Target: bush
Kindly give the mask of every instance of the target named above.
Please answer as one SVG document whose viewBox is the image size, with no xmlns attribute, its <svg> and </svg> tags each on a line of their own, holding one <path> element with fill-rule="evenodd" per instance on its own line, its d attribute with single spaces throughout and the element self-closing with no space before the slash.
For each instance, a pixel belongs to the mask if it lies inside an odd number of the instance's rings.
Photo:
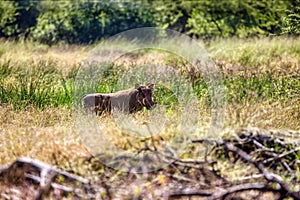
<svg viewBox="0 0 300 200">
<path fill-rule="evenodd" d="M 247 36 L 271 34 L 280 34 L 282 23 L 281 19 L 284 15 L 287 9 L 287 3 L 283 1 L 266 1 L 268 0 L 253 3 L 252 1 L 218 1 L 213 3 L 209 1 L 204 1 L 192 10 L 192 14 L 188 21 L 187 25 L 190 29 L 188 33 L 207 38 L 237 36 L 243 37 Z"/>
<path fill-rule="evenodd" d="M 282 34 L 289 34 L 300 35 L 300 0 L 292 0 L 289 8 L 287 12 L 287 16 L 284 17 L 283 20 L 284 25 L 282 29 Z"/>
<path fill-rule="evenodd" d="M 167 0 L 163 2 L 155 2 L 148 0 L 143 0 L 124 2 L 112 2 L 83 0 L 75 1 L 61 1 L 57 2 L 49 1 L 18 0 L 14 1 L 0 1 L 0 37 L 10 38 L 20 38 L 22 35 L 25 39 L 30 36 L 34 40 L 51 45 L 61 41 L 68 43 L 91 43 L 133 28 L 146 27 L 152 26 L 172 29 L 184 33 L 198 37 L 209 39 L 217 37 L 230 37 L 234 36 L 243 37 L 262 35 L 299 34 L 299 0 L 293 1 L 283 1 L 279 0 L 271 1 L 265 0 L 253 3 L 251 0 L 237 1 L 191 1 L 187 2 L 176 0 L 175 1 Z"/>
<path fill-rule="evenodd" d="M 96 41 L 104 37 L 110 36 L 129 29 L 147 26 L 151 26 L 155 25 L 151 9 L 138 2 L 132 3 L 114 4 L 103 2 L 95 2 L 83 1 L 71 2 L 67 1 L 67 2 L 51 3 L 51 5 L 47 2 L 42 6 L 45 11 L 41 16 L 39 16 L 37 25 L 33 32 L 33 38 L 43 43 L 52 44 L 62 40 L 68 43 L 87 43 Z"/>
<path fill-rule="evenodd" d="M 39 4 L 35 1 L 31 0 L 18 0 L 14 1 L 0 1 L 0 37 L 12 37 L 17 38 L 21 36 L 27 38 L 31 30 L 36 24 L 37 18 L 39 15 L 39 13 L 36 6 Z"/>
</svg>

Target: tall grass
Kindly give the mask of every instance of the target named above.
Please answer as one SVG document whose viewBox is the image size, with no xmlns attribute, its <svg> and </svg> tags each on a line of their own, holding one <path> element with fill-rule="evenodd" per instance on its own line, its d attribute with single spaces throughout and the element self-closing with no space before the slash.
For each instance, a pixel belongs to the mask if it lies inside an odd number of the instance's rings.
<svg viewBox="0 0 300 200">
<path fill-rule="evenodd" d="M 55 66 L 54 63 L 41 61 L 37 63 L 26 63 L 26 67 L 19 65 L 12 64 L 9 60 L 0 63 L 0 98 L 2 104 L 7 104 L 11 105 L 15 109 L 20 109 L 25 108 L 29 106 L 34 106 L 38 108 L 42 108 L 48 106 L 71 105 L 72 101 L 72 83 L 74 79 L 71 74 L 67 79 L 64 75 L 63 77 L 62 71 Z"/>
<path fill-rule="evenodd" d="M 290 58 L 292 62 L 299 62 L 300 48 L 300 38 L 298 37 L 291 38 L 285 37 L 276 37 L 272 38 L 261 38 L 237 39 L 239 38 L 216 40 L 207 45 L 209 51 L 212 56 L 216 61 L 221 60 L 226 61 L 232 64 L 238 64 L 242 66 L 252 67 L 259 68 L 269 68 L 269 70 L 272 70 L 271 66 L 275 66 L 285 61 L 285 58 Z M 296 67 L 299 69 L 299 66 L 293 66 Z"/>
<path fill-rule="evenodd" d="M 228 106 L 235 107 L 263 102 L 277 103 L 281 105 L 294 106 L 295 110 L 300 109 L 295 105 L 299 102 L 300 90 L 300 45 L 299 38 L 264 38 L 260 39 L 234 39 L 214 41 L 207 45 L 208 50 L 223 76 L 223 83 L 226 88 L 226 98 Z M 0 102 L 2 106 L 8 105 L 16 109 L 23 109 L 29 107 L 43 108 L 65 106 L 71 108 L 75 88 L 73 84 L 76 79 L 77 72 L 87 54 L 87 50 L 92 47 L 76 46 L 68 47 L 62 46 L 50 47 L 40 46 L 29 43 L 17 43 L 5 41 L 0 44 Z M 117 83 L 128 69 L 135 68 L 151 63 L 162 63 L 179 71 L 191 84 L 196 95 L 200 101 L 204 102 L 203 106 L 210 108 L 211 100 L 210 89 L 207 82 L 201 77 L 201 73 L 192 73 L 190 64 L 175 55 L 159 51 L 148 50 L 141 53 L 135 52 L 120 57 L 114 64 L 109 66 L 102 72 L 102 76 L 90 92 L 115 92 Z M 155 98 L 160 104 L 176 110 L 176 92 L 163 85 L 158 84 L 155 90 Z M 20 59 L 20 55 L 31 55 L 30 59 Z M 74 63 L 74 57 L 81 59 Z"/>
<path fill-rule="evenodd" d="M 20 156 L 31 156 L 67 169 L 72 169 L 72 165 L 78 164 L 78 158 L 86 157 L 90 155 L 78 138 L 72 117 L 72 96 L 74 92 L 74 82 L 82 61 L 91 47 L 76 46 L 68 47 L 62 46 L 46 47 L 28 43 L 24 44 L 5 41 L 0 41 L 0 135 L 3 140 L 0 144 L 0 163 L 5 164 Z M 299 38 L 284 38 L 272 39 L 264 38 L 262 39 L 236 39 L 215 41 L 210 43 L 207 48 L 223 76 L 222 82 L 226 88 L 226 95 L 227 105 L 224 109 L 226 113 L 225 131 L 229 131 L 242 127 L 253 127 L 281 129 L 293 129 L 300 130 L 300 64 Z M 103 76 L 96 84 L 93 92 L 116 92 L 116 85 L 126 70 L 144 65 L 148 63 L 162 63 L 180 71 L 190 82 L 198 98 L 201 109 L 199 115 L 201 122 L 197 125 L 200 131 L 204 132 L 209 126 L 211 118 L 211 99 L 208 83 L 198 74 L 190 73 L 191 66 L 176 56 L 164 53 L 147 51 L 141 54 L 123 56 L 103 72 Z M 173 133 L 178 122 L 172 111 L 178 109 L 178 98 L 176 98 L 176 91 L 162 84 L 158 84 L 154 92 L 154 97 L 159 103 L 167 108 L 168 115 L 174 117 L 172 123 L 166 125 L 166 130 Z M 106 130 L 115 143 L 128 146 L 128 139 L 136 144 L 136 139 L 124 135 L 107 117 L 99 120 L 108 120 Z M 76 172 L 84 175 L 92 172 L 81 166 Z M 146 112 L 139 115 L 135 119 L 142 120 L 148 116 Z"/>
<path fill-rule="evenodd" d="M 296 77 L 283 77 L 273 78 L 271 74 L 266 74 L 262 76 L 254 76 L 249 78 L 241 77 L 237 79 L 231 79 L 227 78 L 224 82 L 227 88 L 227 96 L 229 102 L 243 102 L 247 101 L 250 102 L 255 102 L 259 100 L 280 101 L 288 101 L 299 97 L 300 93 L 299 91 L 300 85 L 300 79 Z"/>
</svg>

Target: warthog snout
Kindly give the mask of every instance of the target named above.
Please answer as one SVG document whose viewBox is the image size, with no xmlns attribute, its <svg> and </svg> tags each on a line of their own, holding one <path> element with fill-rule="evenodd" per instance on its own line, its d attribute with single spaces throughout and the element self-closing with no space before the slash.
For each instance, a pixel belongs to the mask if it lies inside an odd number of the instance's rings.
<svg viewBox="0 0 300 200">
<path fill-rule="evenodd" d="M 135 87 L 138 91 L 138 95 L 137 100 L 141 105 L 142 107 L 146 107 L 146 109 L 151 110 L 155 108 L 157 103 L 153 101 L 152 97 L 153 89 L 155 86 L 155 84 L 151 84 L 148 86 L 141 86 L 137 84 Z"/>
<path fill-rule="evenodd" d="M 158 103 L 153 101 L 149 102 L 147 99 L 143 99 L 143 103 L 148 110 L 151 110 L 155 108 L 157 104 Z"/>
</svg>

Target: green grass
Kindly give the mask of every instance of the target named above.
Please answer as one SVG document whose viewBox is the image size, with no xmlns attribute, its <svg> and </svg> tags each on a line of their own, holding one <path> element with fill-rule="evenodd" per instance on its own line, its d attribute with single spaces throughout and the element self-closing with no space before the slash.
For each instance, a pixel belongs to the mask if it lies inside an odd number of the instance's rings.
<svg viewBox="0 0 300 200">
<path fill-rule="evenodd" d="M 194 70 L 190 64 L 182 58 L 170 53 L 148 49 L 141 52 L 133 52 L 123 55 L 110 65 L 98 72 L 80 74 L 88 80 L 93 76 L 96 81 L 80 82 L 75 85 L 84 60 L 89 57 L 93 46 L 65 46 L 61 45 L 49 47 L 28 42 L 18 43 L 7 41 L 0 41 L 0 165 L 9 164 L 18 157 L 27 156 L 52 164 L 60 168 L 93 180 L 97 179 L 107 181 L 117 189 L 118 181 L 127 184 L 127 174 L 116 171 L 105 172 L 105 166 L 97 159 L 88 160 L 92 154 L 83 142 L 78 129 L 78 122 L 74 120 L 77 113 L 73 104 L 74 99 L 78 104 L 82 94 L 89 92 L 114 92 L 124 87 L 133 87 L 133 83 L 144 80 L 146 84 L 153 77 L 144 77 L 143 70 L 146 64 L 158 64 L 165 65 L 177 70 L 182 79 L 170 79 L 168 85 L 161 82 L 157 83 L 154 92 L 154 98 L 163 109 L 159 112 L 158 107 L 151 111 L 144 110 L 136 114 L 127 116 L 121 116 L 124 121 L 117 121 L 111 116 L 101 116 L 97 118 L 104 134 L 108 141 L 123 150 L 127 150 L 135 156 L 139 149 L 146 145 L 160 149 L 164 146 L 165 142 L 174 142 L 174 149 L 181 149 L 183 144 L 187 151 L 183 154 L 181 158 L 203 160 L 204 145 L 193 145 L 183 142 L 183 138 L 192 139 L 211 137 L 209 130 L 213 113 L 213 103 L 211 97 L 211 84 L 202 76 L 201 72 Z M 269 132 L 273 133 L 277 132 L 290 134 L 290 130 L 300 130 L 300 64 L 299 38 L 262 38 L 258 39 L 232 39 L 213 41 L 205 45 L 222 76 L 221 82 L 225 89 L 224 115 L 223 128 L 218 136 L 225 138 L 235 136 L 236 131 L 242 128 L 257 130 L 262 133 Z M 242 177 L 247 177 L 257 173 L 251 166 L 243 162 L 229 163 L 222 157 L 217 160 L 215 167 L 229 180 L 237 180 Z M 191 87 L 197 98 L 197 106 L 190 108 L 180 98 L 180 82 L 183 89 Z M 153 182 L 159 190 L 168 180 L 163 170 L 147 178 L 145 185 Z M 97 146 L 104 143 L 101 135 L 96 135 L 92 126 L 86 136 Z M 159 134 L 149 134 L 148 124 L 153 125 L 151 130 L 160 130 Z M 299 142 L 299 138 L 296 134 L 288 138 L 294 142 Z M 159 176 L 160 186 L 153 180 Z M 110 159 L 109 155 L 104 154 L 103 159 Z M 126 77 L 138 71 L 133 77 Z M 276 172 L 283 176 L 285 172 Z M 89 124 L 89 120 L 81 122 Z M 196 129 L 190 129 L 196 124 Z M 136 187 L 141 188 L 139 183 Z"/>
<path fill-rule="evenodd" d="M 132 84 L 142 79 L 144 73 L 138 68 L 148 64 L 164 64 L 178 70 L 182 77 L 189 81 L 202 107 L 211 108 L 211 88 L 199 71 L 192 70 L 192 66 L 181 57 L 158 50 L 149 49 L 126 54 L 104 69 L 92 84 L 85 87 L 81 84 L 74 85 L 78 71 L 82 65 L 82 61 L 87 58 L 92 47 L 86 46 L 60 46 L 48 47 L 27 42 L 19 43 L 4 41 L 0 45 L 1 52 L 0 63 L 0 102 L 2 106 L 8 106 L 16 110 L 23 109 L 30 107 L 40 108 L 67 106 L 70 110 L 74 99 L 78 103 L 81 95 L 90 92 L 114 92 L 118 90 L 119 82 L 130 68 L 137 70 L 140 74 L 130 78 Z M 292 106 L 296 111 L 300 109 L 295 106 L 299 103 L 300 73 L 299 60 L 300 62 L 299 38 L 286 38 L 236 39 L 217 40 L 207 44 L 207 48 L 222 75 L 222 83 L 226 90 L 225 100 L 229 110 L 238 107 L 248 107 L 252 106 L 257 107 L 266 102 L 271 105 L 280 105 L 281 109 L 288 109 Z M 161 83 L 157 83 L 154 99 L 161 105 L 166 106 L 170 109 L 175 109 L 178 102 L 178 92 L 175 86 L 169 87 Z M 291 117 L 293 128 L 299 129 L 296 115 Z M 285 118 L 287 119 L 292 116 L 280 116 L 279 119 Z M 281 122 L 279 127 L 289 127 L 289 123 L 283 126 Z M 122 45 L 127 45 L 123 41 Z"/>
<path fill-rule="evenodd" d="M 15 126 L 22 126 L 19 121 L 24 121 L 24 117 L 31 113 L 44 119 L 43 114 L 51 121 L 43 123 L 53 126 L 58 122 L 54 120 L 61 109 L 66 113 L 73 114 L 72 106 L 73 96 L 78 93 L 77 102 L 84 91 L 97 92 L 113 92 L 118 90 L 118 83 L 127 69 L 138 68 L 147 64 L 164 64 L 180 71 L 181 75 L 189 81 L 198 99 L 201 120 L 207 124 L 211 116 L 211 92 L 208 84 L 198 71 L 191 73 L 191 65 L 182 59 L 166 52 L 151 50 L 130 53 L 122 56 L 112 65 L 108 66 L 92 87 L 88 86 L 76 93 L 74 86 L 77 73 L 82 65 L 82 61 L 87 58 L 92 47 L 88 46 L 59 46 L 47 47 L 29 43 L 17 43 L 3 40 L 0 44 L 0 107 L 8 112 L 1 112 L 2 128 L 9 130 L 16 136 L 23 131 Z M 225 109 L 226 115 L 224 123 L 225 130 L 229 132 L 241 127 L 254 126 L 264 128 L 291 129 L 300 130 L 299 114 L 300 110 L 300 70 L 299 63 L 300 59 L 299 38 L 263 38 L 259 39 L 232 39 L 213 41 L 206 46 L 222 75 L 222 83 L 226 89 L 226 105 Z M 154 98 L 161 105 L 165 106 L 169 116 L 174 116 L 175 111 L 182 109 L 177 107 L 179 101 L 177 88 L 167 86 L 159 82 L 154 92 Z M 24 127 L 36 127 L 37 122 L 24 123 Z M 130 83 L 139 80 L 140 75 L 132 79 Z M 6 115 L 6 113 L 20 113 L 11 117 Z M 173 125 L 169 125 L 169 132 L 173 131 Z M 73 123 L 70 118 L 63 123 Z M 147 115 L 146 111 L 141 115 Z M 23 154 L 19 151 L 18 155 Z"/>
<path fill-rule="evenodd" d="M 289 101 L 296 98 L 300 95 L 299 91 L 300 83 L 300 79 L 296 77 L 281 77 L 275 78 L 268 74 L 260 76 L 255 76 L 248 78 L 243 77 L 236 79 L 226 79 L 224 82 L 227 88 L 228 100 L 230 102 L 255 101 L 259 100 L 280 101 Z"/>
<path fill-rule="evenodd" d="M 62 70 L 55 66 L 55 63 L 51 63 L 40 62 L 36 64 L 32 63 L 27 63 L 27 68 L 13 65 L 10 61 L 0 63 L 0 98 L 2 103 L 10 105 L 17 109 L 21 109 L 31 105 L 40 108 L 48 106 L 72 105 L 73 84 L 75 80 L 76 67 L 66 75 L 62 75 Z M 229 102 L 246 101 L 254 101 L 258 99 L 275 101 L 280 100 L 290 100 L 299 96 L 300 78 L 296 77 L 281 76 L 275 77 L 270 73 L 255 75 L 251 77 L 227 77 L 222 80 L 227 89 L 227 97 Z M 113 88 L 117 81 L 117 73 L 111 72 L 112 75 L 107 75 L 96 86 L 95 90 L 99 92 L 113 92 Z M 156 98 L 163 104 L 169 103 L 166 101 L 177 102 L 173 94 L 172 98 L 169 89 L 159 85 L 156 90 Z M 199 79 L 194 82 L 194 91 L 199 98 L 208 97 L 208 86 L 203 79 Z"/>
<path fill-rule="evenodd" d="M 29 106 L 33 106 L 39 108 L 50 106 L 54 106 L 67 105 L 71 106 L 72 95 L 72 83 L 74 80 L 74 78 L 67 78 L 62 75 L 62 71 L 57 68 L 54 63 L 48 62 L 38 62 L 37 64 L 33 63 L 26 63 L 26 67 L 22 67 L 21 64 L 17 66 L 13 64 L 9 61 L 5 61 L 0 64 L 0 75 L 1 79 L 0 86 L 0 95 L 1 103 L 4 104 L 11 105 L 15 109 L 21 109 L 25 108 Z"/>
<path fill-rule="evenodd" d="M 250 69 L 248 68 L 263 69 L 270 71 L 275 69 L 272 68 L 284 63 L 286 59 L 293 64 L 299 62 L 300 48 L 300 41 L 299 37 L 292 38 L 284 37 L 275 37 L 271 38 L 260 38 L 252 39 L 254 38 L 244 39 L 226 39 L 218 40 L 211 42 L 208 46 L 208 50 L 216 61 L 226 61 L 231 64 L 238 64 L 244 67 L 245 71 Z M 288 71 L 290 66 L 286 66 L 286 69 L 281 70 L 288 72 L 292 71 Z"/>
</svg>

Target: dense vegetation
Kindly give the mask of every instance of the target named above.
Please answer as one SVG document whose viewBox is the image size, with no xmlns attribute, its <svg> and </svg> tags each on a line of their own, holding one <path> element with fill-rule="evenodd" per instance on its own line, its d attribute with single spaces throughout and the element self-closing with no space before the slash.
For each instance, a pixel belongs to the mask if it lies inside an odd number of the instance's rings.
<svg viewBox="0 0 300 200">
<path fill-rule="evenodd" d="M 237 1 L 148 1 L 143 0 L 128 2 L 114 2 L 81 0 L 79 1 L 49 1 L 18 0 L 14 1 L 0 1 L 0 37 L 9 38 L 16 38 L 31 39 L 48 44 L 52 44 L 62 41 L 69 43 L 88 43 L 96 41 L 102 38 L 108 37 L 129 29 L 141 27 L 152 26 L 168 28 L 197 37 L 209 39 L 217 37 L 227 37 L 236 36 L 241 37 L 263 35 L 280 35 L 284 34 L 295 35 L 299 35 L 299 14 L 300 4 L 299 0 L 252 1 L 251 0 Z"/>
<path fill-rule="evenodd" d="M 292 100 L 299 95 L 299 69 L 297 65 L 299 56 L 299 39 L 282 39 L 276 40 L 229 40 L 228 43 L 213 43 L 208 47 L 215 58 L 216 63 L 223 72 L 223 83 L 227 89 L 227 102 L 238 102 L 263 100 L 278 101 L 276 100 L 287 101 Z M 81 67 L 77 63 L 72 66 L 68 66 L 68 70 L 61 68 L 57 62 L 51 59 L 30 60 L 25 62 L 21 62 L 12 58 L 8 52 L 10 48 L 16 48 L 13 43 L 6 43 L 0 47 L 3 54 L 0 64 L 0 74 L 1 78 L 0 87 L 0 98 L 2 103 L 10 105 L 16 109 L 25 108 L 32 105 L 38 108 L 66 105 L 70 108 L 72 104 L 73 84 L 75 80 L 77 71 Z M 98 92 L 113 92 L 117 80 L 121 78 L 122 73 L 125 70 L 119 65 L 112 68 L 96 87 Z M 195 75 L 197 77 L 187 77 L 192 81 L 193 89 L 199 98 L 205 98 L 209 99 L 207 84 L 202 78 Z M 181 69 L 182 73 L 187 72 L 189 68 L 183 60 L 171 55 L 167 55 L 162 62 L 171 64 L 173 68 Z M 164 95 L 166 91 L 157 91 L 157 95 Z M 33 46 L 29 43 L 25 50 L 29 50 Z M 142 59 L 145 53 L 141 53 L 136 55 Z M 235 47 L 231 46 L 230 41 L 235 42 Z M 43 50 L 32 50 L 39 52 L 43 55 Z M 275 61 L 279 59 L 285 59 L 278 62 Z M 155 97 L 162 100 L 164 97 Z M 43 48 L 42 44 L 39 48 Z M 52 50 L 46 47 L 50 51 Z"/>
<path fill-rule="evenodd" d="M 115 198 L 124 199 L 151 199 L 163 197 L 180 188 L 193 188 L 216 191 L 221 191 L 222 187 L 243 183 L 247 186 L 260 182 L 276 195 L 276 190 L 284 194 L 277 195 L 279 200 L 291 194 L 271 179 L 278 176 L 271 176 L 258 170 L 259 164 L 252 168 L 249 163 L 261 163 L 265 169 L 282 177 L 282 183 L 288 183 L 293 191 L 299 193 L 300 169 L 299 131 L 300 127 L 300 55 L 299 22 L 300 0 L 253 1 L 249 0 L 237 1 L 161 1 L 141 0 L 129 2 L 114 2 L 81 0 L 75 1 L 50 1 L 17 0 L 0 2 L 0 165 L 5 165 L 22 156 L 26 156 L 40 160 L 89 179 L 97 189 L 97 198 L 106 199 Z M 149 26 L 173 29 L 193 37 L 194 41 L 204 46 L 222 77 L 221 83 L 225 89 L 223 113 L 222 128 L 215 136 L 210 133 L 213 113 L 212 91 L 201 70 L 197 71 L 187 60 L 171 53 L 156 49 L 143 49 L 124 54 L 104 69 L 99 80 L 93 82 L 93 92 L 114 92 L 128 71 L 133 72 L 140 72 L 146 64 L 171 67 L 188 83 L 196 97 L 195 113 L 193 108 L 184 110 L 191 115 L 180 115 L 186 106 L 181 107 L 175 89 L 161 83 L 156 84 L 153 96 L 158 103 L 157 109 L 150 111 L 144 110 L 136 114 L 123 116 L 117 119 L 110 115 L 88 118 L 100 122 L 101 129 L 108 140 L 104 140 L 97 130 L 87 128 L 91 141 L 87 142 L 85 137 L 80 137 L 80 126 L 85 126 L 76 120 L 78 108 L 74 105 L 80 96 L 76 94 L 76 83 L 78 73 L 87 59 L 94 55 L 101 60 L 107 55 L 94 54 L 99 41 L 126 30 Z M 89 142 L 93 143 L 102 148 L 105 142 L 132 153 L 133 157 L 153 149 L 160 154 L 162 146 L 174 142 L 173 148 L 184 149 L 171 165 L 151 173 L 139 174 L 123 173 L 119 170 L 107 167 L 92 155 Z M 34 197 L 35 191 L 27 197 L 31 182 L 21 184 L 15 173 L 1 173 L 2 166 L 0 166 L 0 198 L 7 198 L 20 195 L 20 199 Z M 239 148 L 249 154 L 241 160 L 234 148 Z M 102 159 L 111 161 L 113 151 L 104 151 Z M 255 195 L 250 191 L 245 199 L 256 199 L 261 194 Z M 130 46 L 131 40 L 120 42 L 117 47 Z M 54 198 L 63 196 L 72 197 L 54 190 Z M 13 177 L 7 185 L 4 178 L 7 174 Z M 232 142 L 234 149 L 228 154 L 229 147 L 227 142 Z M 276 199 L 267 194 L 260 199 Z M 121 162 L 121 165 L 132 167 L 130 162 Z M 12 185 L 13 179 L 17 179 L 16 190 Z M 58 183 L 65 183 L 64 177 L 59 177 Z M 222 139 L 224 144 L 218 140 L 214 141 L 214 136 Z M 121 53 L 123 48 L 118 48 L 114 53 Z M 152 134 L 151 130 L 159 130 L 158 134 Z M 139 81 L 139 73 L 134 78 Z M 151 121 L 155 124 L 150 130 Z M 161 161 L 152 163 L 160 165 Z M 138 131 L 135 127 L 143 127 Z M 146 135 L 138 135 L 144 131 Z"/>
<path fill-rule="evenodd" d="M 41 43 L 2 41 L 0 47 L 0 135 L 2 139 L 0 146 L 0 157 L 1 165 L 9 163 L 20 156 L 27 156 L 41 160 L 73 173 L 95 180 L 95 186 L 101 188 L 103 183 L 110 185 L 110 189 L 100 194 L 116 196 L 127 194 L 128 199 L 145 194 L 151 194 L 156 197 L 166 190 L 171 190 L 174 179 L 180 183 L 184 188 L 202 184 L 203 180 L 197 180 L 202 176 L 198 169 L 180 169 L 171 165 L 162 170 L 153 172 L 145 178 L 136 176 L 132 182 L 132 175 L 106 168 L 96 159 L 90 160 L 91 154 L 86 145 L 78 135 L 79 131 L 74 120 L 75 111 L 72 107 L 72 94 L 74 90 L 73 84 L 78 70 L 82 65 L 82 61 L 87 57 L 92 50 L 92 46 L 56 45 L 50 47 Z M 291 156 L 286 156 L 285 162 L 296 167 L 299 157 L 299 133 L 291 130 L 300 130 L 300 98 L 299 38 L 283 38 L 237 39 L 218 40 L 208 43 L 206 47 L 223 76 L 223 82 L 226 87 L 226 100 L 224 128 L 219 134 L 222 138 L 231 138 L 235 136 L 236 130 L 246 127 L 245 131 L 250 137 L 252 133 L 262 134 L 262 136 L 253 135 L 255 142 L 259 141 L 274 153 L 281 155 L 292 152 Z M 112 65 L 105 77 L 99 82 L 97 91 L 106 92 L 113 91 L 116 82 L 125 69 L 141 66 L 146 63 L 152 63 L 153 59 L 180 71 L 192 84 L 197 95 L 200 109 L 199 122 L 197 126 L 197 131 L 183 135 L 194 139 L 208 137 L 207 132 L 210 126 L 211 112 L 210 97 L 206 82 L 201 77 L 189 72 L 190 67 L 183 59 L 167 53 L 158 51 L 145 51 L 125 55 Z M 130 150 L 134 153 L 146 144 L 153 145 L 152 141 L 128 132 L 132 129 L 120 130 L 112 117 L 97 117 L 110 140 L 122 149 Z M 172 92 L 162 85 L 158 85 L 154 92 L 154 96 L 160 105 L 174 105 L 166 107 L 167 116 L 171 116 L 169 121 L 165 123 L 164 129 L 158 138 L 154 138 L 156 147 L 160 147 L 159 141 L 168 141 L 176 133 L 180 118 L 173 114 L 178 110 L 176 99 L 172 98 Z M 218 157 L 214 168 L 227 179 L 240 181 L 247 178 L 257 182 L 258 178 L 250 178 L 258 172 L 242 161 L 229 162 L 222 149 L 218 149 Z M 294 168 L 287 170 L 275 161 L 275 169 L 267 168 L 281 175 L 291 184 L 294 191 L 299 191 L 299 168 Z M 180 157 L 187 160 L 189 166 L 190 158 L 202 161 L 203 157 L 203 145 L 184 143 L 187 151 Z M 148 123 L 150 114 L 156 110 L 149 112 L 141 112 L 131 117 L 142 123 Z M 244 139 L 239 145 L 251 151 L 252 145 Z M 5 184 L 0 184 L 0 194 L 6 194 L 7 188 Z M 289 142 L 298 148 L 290 150 L 293 146 L 287 145 L 277 138 L 284 138 L 284 142 Z M 275 144 L 264 135 L 268 134 L 275 138 Z M 146 193 L 139 190 L 141 183 L 147 189 Z M 24 187 L 22 192 L 16 195 L 26 194 Z M 260 161 L 261 155 L 265 158 L 263 153 L 256 158 Z M 96 135 L 91 135 L 96 142 Z M 158 116 L 157 121 L 164 120 Z M 255 156 L 260 150 L 255 150 Z M 209 173 L 204 171 L 205 177 Z M 99 179 L 104 182 L 99 183 Z M 210 176 L 206 179 L 211 180 Z"/>
<path fill-rule="evenodd" d="M 248 103 L 270 102 L 267 104 L 278 103 L 287 106 L 298 100 L 299 92 L 299 42 L 298 38 L 282 38 L 278 39 L 235 39 L 215 41 L 206 46 L 223 76 L 222 84 L 226 87 L 226 100 L 229 105 L 241 105 Z M 0 97 L 2 105 L 7 105 L 14 109 L 25 109 L 32 106 L 39 109 L 44 109 L 50 107 L 59 107 L 63 106 L 72 107 L 72 96 L 74 92 L 74 84 L 78 70 L 82 66 L 82 62 L 92 49 L 88 46 L 76 46 L 68 48 L 61 46 L 48 47 L 44 45 L 28 42 L 22 44 L 5 41 L 0 47 L 1 56 L 0 65 Z M 132 52 L 136 55 L 125 54 L 117 64 L 112 65 L 96 86 L 96 90 L 100 92 L 114 92 L 117 82 L 128 67 L 138 67 L 134 60 L 138 59 L 141 64 L 153 62 L 146 56 L 160 57 L 159 62 L 179 70 L 190 82 L 196 95 L 210 108 L 210 92 L 206 81 L 200 75 L 190 73 L 191 66 L 182 59 L 170 54 L 166 54 L 155 50 L 143 52 Z M 155 97 L 161 104 L 168 105 L 176 103 L 176 99 L 166 97 L 172 93 L 166 88 L 158 85 Z M 126 59 L 129 65 L 124 63 Z M 295 128 L 299 128 L 297 124 Z"/>
</svg>

